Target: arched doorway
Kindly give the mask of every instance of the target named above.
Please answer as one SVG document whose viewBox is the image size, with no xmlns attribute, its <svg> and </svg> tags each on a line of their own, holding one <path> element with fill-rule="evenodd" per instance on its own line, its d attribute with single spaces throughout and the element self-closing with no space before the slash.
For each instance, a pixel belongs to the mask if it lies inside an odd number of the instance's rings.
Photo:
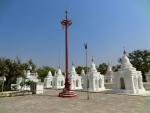
<svg viewBox="0 0 150 113">
<path fill-rule="evenodd" d="M 124 78 L 121 77 L 120 80 L 120 89 L 125 89 L 125 85 Z"/>
</svg>

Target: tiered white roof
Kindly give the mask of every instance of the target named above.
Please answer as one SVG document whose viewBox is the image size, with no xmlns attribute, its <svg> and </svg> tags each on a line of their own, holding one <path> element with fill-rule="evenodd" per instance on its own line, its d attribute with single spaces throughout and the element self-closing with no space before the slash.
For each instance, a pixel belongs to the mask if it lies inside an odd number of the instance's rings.
<svg viewBox="0 0 150 113">
<path fill-rule="evenodd" d="M 96 66 L 93 59 L 92 58 L 92 62 L 90 70 L 92 72 L 97 72 Z"/>
<path fill-rule="evenodd" d="M 76 75 L 77 74 L 75 68 L 73 64 L 72 63 L 71 75 Z"/>
<path fill-rule="evenodd" d="M 121 60 L 121 67 L 122 69 L 129 68 L 133 68 L 132 64 L 130 62 L 129 58 L 128 58 L 125 50 L 124 49 L 124 54 Z"/>
<path fill-rule="evenodd" d="M 81 72 L 81 76 L 84 76 L 85 74 L 85 72 L 82 68 Z"/>
<path fill-rule="evenodd" d="M 48 78 L 49 78 L 53 77 L 51 71 L 49 71 L 47 77 Z"/>
</svg>

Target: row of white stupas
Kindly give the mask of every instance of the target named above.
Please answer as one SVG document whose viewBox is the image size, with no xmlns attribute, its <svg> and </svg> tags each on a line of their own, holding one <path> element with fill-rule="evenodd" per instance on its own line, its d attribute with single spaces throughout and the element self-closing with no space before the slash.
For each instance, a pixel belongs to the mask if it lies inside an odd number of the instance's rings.
<svg viewBox="0 0 150 113">
<path fill-rule="evenodd" d="M 132 94 L 138 95 L 146 93 L 145 92 L 145 90 L 143 86 L 142 76 L 141 72 L 136 70 L 136 68 L 134 68 L 130 62 L 128 57 L 127 56 L 125 51 L 124 54 L 121 60 L 121 67 L 118 72 L 113 72 L 110 65 L 109 65 L 105 76 L 101 74 L 97 70 L 93 60 L 91 65 L 90 70 L 86 75 L 84 72 L 82 69 L 81 76 L 80 76 L 76 73 L 74 65 L 72 65 L 72 67 L 69 78 L 70 79 L 71 87 L 72 90 L 77 90 L 79 89 L 86 90 L 94 92 L 97 92 L 105 90 L 104 82 L 109 83 L 107 82 L 113 83 L 113 89 L 112 89 L 114 92 Z M 60 69 L 58 69 L 58 71 L 53 77 L 50 71 L 44 81 L 44 87 L 47 88 L 61 89 L 64 88 L 65 78 Z"/>
<path fill-rule="evenodd" d="M 70 85 L 71 83 L 71 89 L 74 90 L 81 90 L 79 89 L 87 90 L 87 87 L 89 91 L 98 91 L 103 90 L 105 89 L 104 84 L 104 76 L 102 75 L 98 72 L 97 71 L 96 67 L 93 61 L 92 60 L 92 64 L 90 70 L 90 71 L 87 75 L 86 77 L 84 70 L 82 70 L 81 75 L 80 77 L 76 72 L 74 65 L 72 65 L 72 67 L 71 71 L 69 75 Z M 44 87 L 47 88 L 61 89 L 64 88 L 65 79 L 64 75 L 62 75 L 60 68 L 59 68 L 57 73 L 53 76 L 52 75 L 50 71 L 49 72 L 47 76 L 44 80 Z"/>
</svg>

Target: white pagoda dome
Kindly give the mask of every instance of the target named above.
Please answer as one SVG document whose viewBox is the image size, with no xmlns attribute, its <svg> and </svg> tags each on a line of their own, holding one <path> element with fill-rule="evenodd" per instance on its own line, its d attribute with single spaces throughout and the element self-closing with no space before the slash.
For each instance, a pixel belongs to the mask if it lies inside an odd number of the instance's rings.
<svg viewBox="0 0 150 113">
<path fill-rule="evenodd" d="M 131 63 L 130 62 L 129 57 L 128 59 L 127 54 L 125 50 L 124 49 L 124 54 L 121 60 L 121 65 L 122 63 L 121 68 L 132 68 L 133 67 Z"/>
<path fill-rule="evenodd" d="M 92 59 L 91 70 L 90 68 L 91 72 L 97 72 L 96 66 L 94 62 L 93 57 Z"/>
<path fill-rule="evenodd" d="M 113 79 L 112 81 L 113 77 L 113 73 L 112 68 L 109 62 L 106 73 L 104 77 L 105 81 L 105 83 L 112 83 Z"/>
<path fill-rule="evenodd" d="M 49 71 L 47 76 L 45 77 L 44 82 L 44 88 L 52 88 L 53 84 L 53 77 L 51 71 Z"/>
<path fill-rule="evenodd" d="M 79 76 L 76 72 L 74 65 L 72 63 L 71 74 L 70 72 L 70 77 L 69 77 L 71 85 L 71 89 L 74 90 L 82 89 L 81 76 Z"/>
<path fill-rule="evenodd" d="M 71 74 L 72 75 L 76 75 L 76 71 L 74 65 L 72 65 Z"/>
<path fill-rule="evenodd" d="M 113 80 L 114 85 L 114 89 L 118 92 L 124 92 L 122 93 L 132 94 L 139 95 L 145 93 L 145 90 L 143 86 L 142 76 L 141 71 L 137 71 L 136 68 L 134 68 L 130 62 L 129 58 L 127 56 L 126 51 L 124 51 L 124 54 L 121 60 L 121 69 L 119 69 L 119 71 L 114 73 Z"/>
<path fill-rule="evenodd" d="M 83 68 L 81 71 L 81 76 L 84 76 L 85 74 L 85 72 Z"/>
<path fill-rule="evenodd" d="M 61 69 L 59 68 L 56 74 L 53 79 L 53 85 L 54 89 L 63 89 L 64 87 L 65 82 L 65 78 L 63 74 L 62 73 Z"/>
<path fill-rule="evenodd" d="M 84 90 L 88 90 L 94 92 L 98 92 L 104 90 L 105 90 L 104 83 L 104 76 L 99 73 L 101 72 L 97 72 L 96 66 L 92 57 L 92 62 L 90 70 L 90 72 L 88 72 L 87 76 L 83 77 L 84 81 L 84 87 L 83 85 Z"/>
<path fill-rule="evenodd" d="M 48 78 L 53 77 L 51 71 L 49 71 L 47 77 Z"/>
</svg>

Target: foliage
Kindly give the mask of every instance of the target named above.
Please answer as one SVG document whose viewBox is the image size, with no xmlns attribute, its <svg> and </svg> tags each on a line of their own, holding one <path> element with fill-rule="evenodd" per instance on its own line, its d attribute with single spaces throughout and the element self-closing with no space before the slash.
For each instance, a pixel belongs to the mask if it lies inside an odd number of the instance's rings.
<svg viewBox="0 0 150 113">
<path fill-rule="evenodd" d="M 101 63 L 103 64 L 99 64 L 99 67 L 98 65 L 97 69 L 101 74 L 105 74 L 107 70 L 108 65 L 105 63 Z"/>
<path fill-rule="evenodd" d="M 37 69 L 38 76 L 39 74 L 39 79 L 41 79 L 41 81 L 44 81 L 44 79 L 47 75 L 49 71 L 51 71 L 53 75 L 54 75 L 54 74 L 56 70 L 54 68 L 47 66 L 42 66 L 44 67 L 39 67 L 41 68 Z"/>
<path fill-rule="evenodd" d="M 5 90 L 10 90 L 11 88 L 11 84 L 16 82 L 16 78 L 21 76 L 24 77 L 24 69 L 25 71 L 28 67 L 29 62 L 30 63 L 30 65 L 31 63 L 34 68 L 36 67 L 34 63 L 33 63 L 31 59 L 28 63 L 21 63 L 20 59 L 17 57 L 16 59 L 12 60 L 13 59 L 4 58 L 0 58 L 0 76 L 5 76 L 6 78 L 5 86 Z"/>
<path fill-rule="evenodd" d="M 89 67 L 86 67 L 88 68 L 81 66 L 80 66 L 76 67 L 76 69 L 77 74 L 79 74 L 80 75 L 82 70 L 84 70 L 86 74 L 87 71 L 89 71 Z"/>
<path fill-rule="evenodd" d="M 145 73 L 149 71 L 150 69 L 150 51 L 146 50 L 136 50 L 130 53 L 129 54 L 128 56 L 132 64 L 137 70 L 142 72 L 143 78 L 145 82 Z"/>
<path fill-rule="evenodd" d="M 29 80 L 27 81 L 23 84 L 22 85 L 30 86 L 34 83 L 36 82 Z"/>
<path fill-rule="evenodd" d="M 117 64 L 116 66 L 112 66 L 112 70 L 115 72 L 117 72 L 121 67 L 121 65 Z"/>
<path fill-rule="evenodd" d="M 29 66 L 30 66 L 32 67 L 32 71 L 35 72 L 36 68 L 36 66 L 33 62 L 31 58 L 28 62 Z"/>
</svg>

